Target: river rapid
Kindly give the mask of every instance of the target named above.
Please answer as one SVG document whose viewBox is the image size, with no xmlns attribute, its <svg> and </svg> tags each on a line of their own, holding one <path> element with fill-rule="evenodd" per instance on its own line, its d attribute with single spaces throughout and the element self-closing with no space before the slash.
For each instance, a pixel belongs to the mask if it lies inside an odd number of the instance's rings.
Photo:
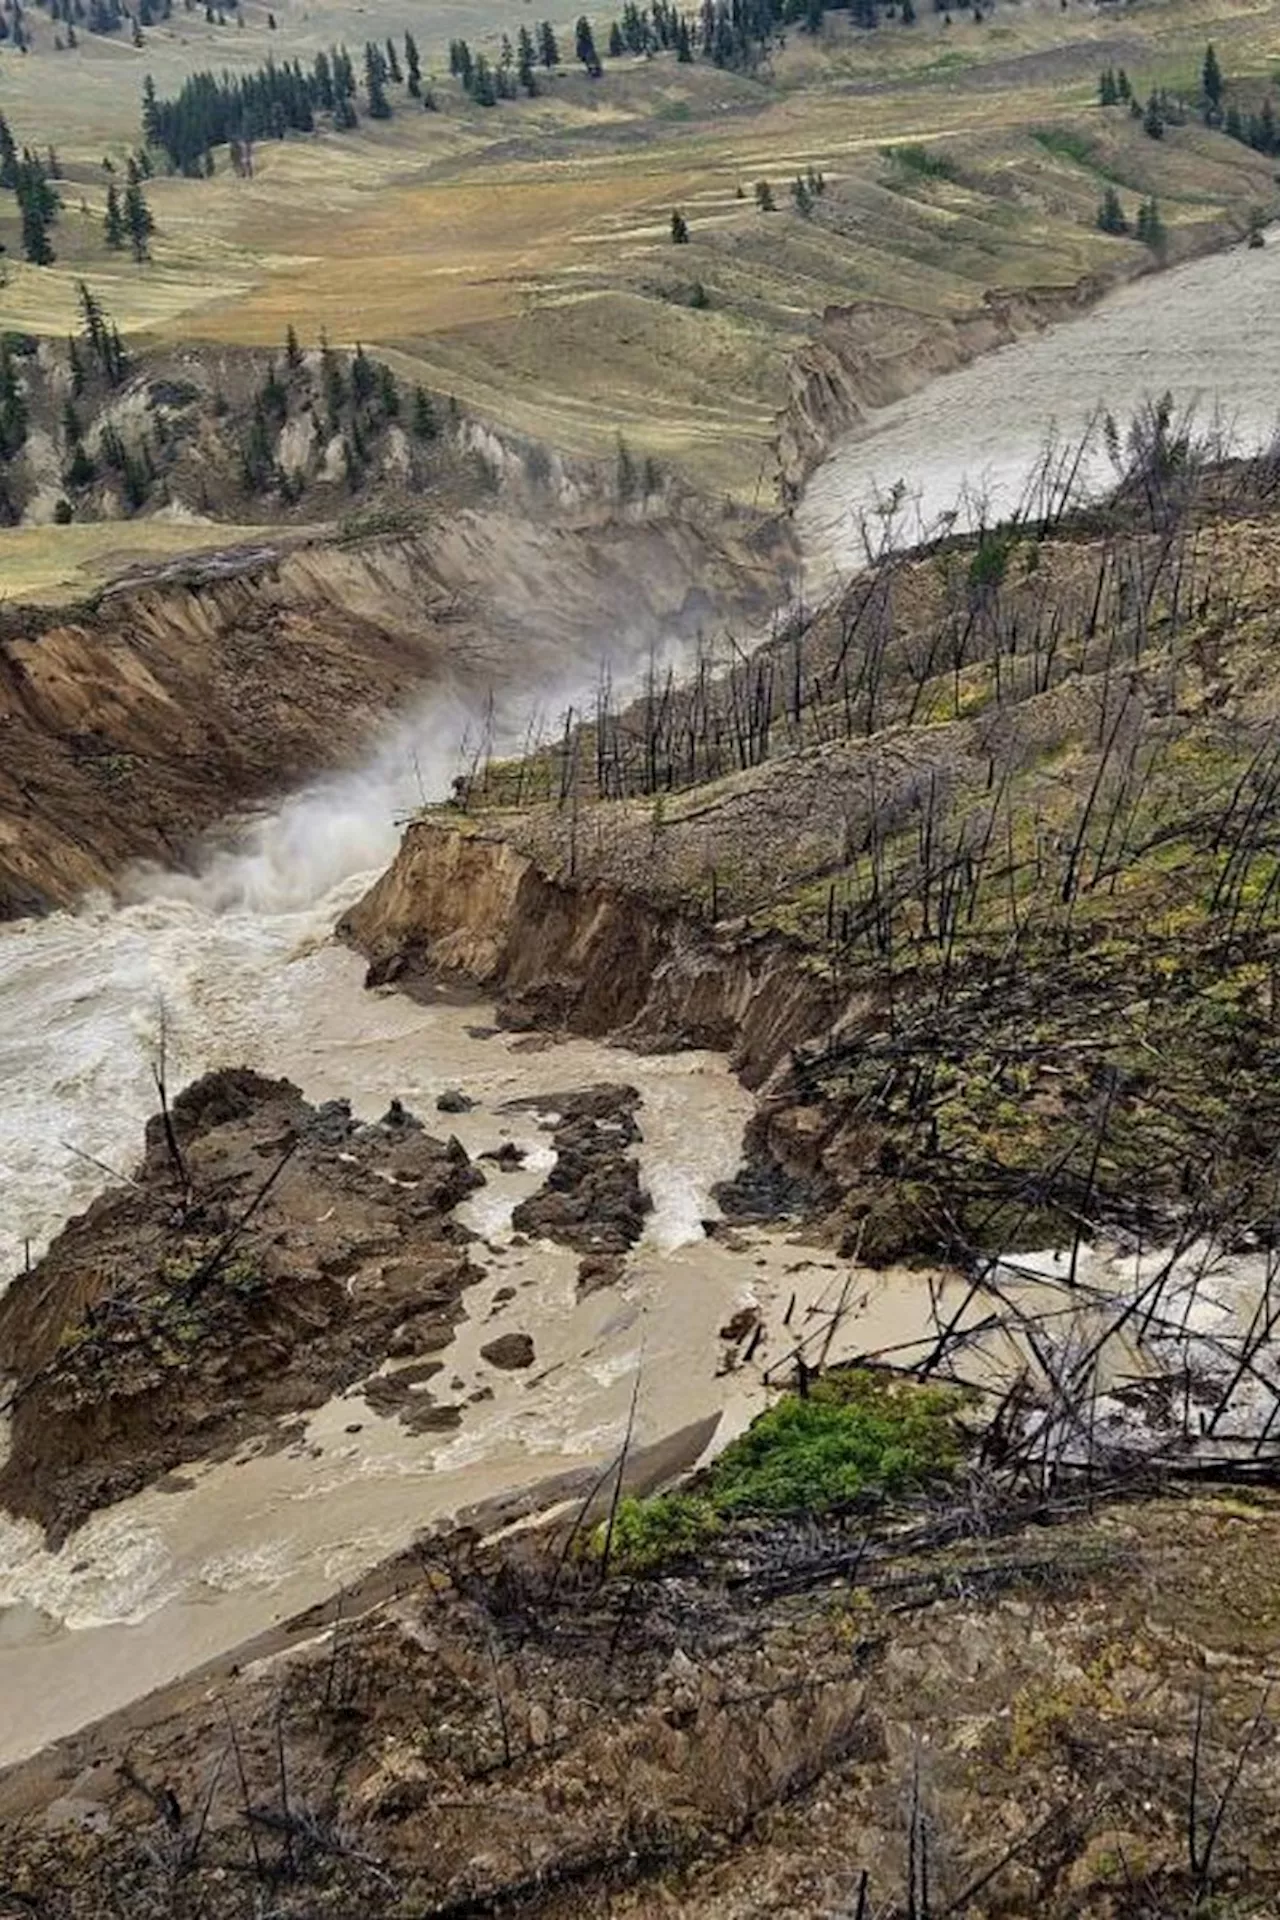
<svg viewBox="0 0 1280 1920">
<path fill-rule="evenodd" d="M 582 1041 L 529 1053 L 507 1036 L 475 1039 L 484 1009 L 417 1005 L 391 992 L 365 993 L 362 962 L 330 941 L 332 924 L 394 853 L 401 818 L 422 795 L 447 792 L 474 709 L 443 692 L 396 726 L 365 769 L 319 783 L 243 827 L 193 875 L 134 874 L 121 899 L 0 929 L 0 1285 L 138 1152 L 162 1023 L 173 1085 L 219 1064 L 242 1062 L 295 1079 L 313 1100 L 341 1094 L 371 1117 L 397 1095 L 434 1125 L 434 1099 L 447 1085 L 465 1087 L 478 1108 L 446 1123 L 474 1153 L 512 1137 L 532 1151 L 525 1170 L 473 1195 L 462 1216 L 489 1244 L 488 1266 L 446 1360 L 461 1387 L 495 1389 L 455 1435 L 416 1435 L 348 1400 L 318 1411 L 302 1444 L 208 1465 L 97 1516 L 57 1555 L 45 1551 L 34 1529 L 0 1515 L 0 1764 L 123 1703 L 351 1580 L 436 1517 L 569 1467 L 606 1461 L 618 1443 L 639 1369 L 639 1437 L 655 1440 L 704 1413 L 722 1411 L 729 1431 L 761 1402 L 760 1374 L 723 1374 L 717 1327 L 742 1303 L 755 1303 L 776 1331 L 794 1293 L 796 1325 L 821 1325 L 850 1287 L 849 1265 L 776 1235 L 756 1235 L 747 1250 L 703 1237 L 712 1183 L 734 1171 L 750 1103 L 719 1057 L 700 1054 L 640 1059 Z M 1277 411 L 1271 347 L 1280 328 L 1280 244 L 1195 263 L 1131 287 L 1091 314 L 999 352 L 879 415 L 817 470 L 798 512 L 812 583 L 830 584 L 862 558 L 860 519 L 900 479 L 921 522 L 932 522 L 966 488 L 1006 507 L 1020 494 L 1051 430 L 1068 439 L 1103 407 L 1121 419 L 1165 388 L 1250 446 L 1270 439 Z M 641 1162 L 656 1208 L 622 1287 L 577 1302 L 571 1255 L 510 1244 L 510 1209 L 540 1178 L 550 1150 L 532 1120 L 499 1112 L 511 1097 L 603 1078 L 632 1080 L 643 1094 Z M 860 1276 L 842 1336 L 872 1348 L 924 1328 L 925 1308 L 892 1276 Z M 515 1287 L 514 1320 L 538 1342 L 537 1379 L 494 1378 L 477 1357 L 499 1286 Z M 508 687 L 497 722 L 517 742 L 537 687 Z M 583 688 L 595 685 L 595 661 L 583 663 Z"/>
</svg>

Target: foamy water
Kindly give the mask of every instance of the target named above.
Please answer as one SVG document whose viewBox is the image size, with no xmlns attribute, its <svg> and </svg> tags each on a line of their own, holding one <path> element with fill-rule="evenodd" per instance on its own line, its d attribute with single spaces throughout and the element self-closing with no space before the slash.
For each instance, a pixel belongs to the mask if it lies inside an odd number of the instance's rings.
<svg viewBox="0 0 1280 1920">
<path fill-rule="evenodd" d="M 474 1152 L 513 1136 L 537 1154 L 519 1176 L 494 1173 L 463 1216 L 494 1248 L 441 1376 L 460 1397 L 491 1386 L 454 1435 L 415 1436 L 348 1399 L 317 1412 L 303 1446 L 192 1472 L 184 1491 L 151 1490 L 91 1520 L 58 1555 L 46 1553 L 32 1528 L 0 1518 L 0 1760 L 17 1755 L 174 1675 L 351 1579 L 435 1516 L 566 1467 L 608 1459 L 618 1443 L 639 1369 L 641 1437 L 657 1437 L 706 1410 L 739 1424 L 764 1395 L 762 1369 L 725 1375 L 718 1326 L 745 1301 L 766 1316 L 765 1366 L 848 1299 L 839 1350 L 875 1349 L 925 1335 L 934 1309 L 915 1275 L 850 1278 L 848 1263 L 759 1234 L 743 1252 L 701 1238 L 711 1183 L 734 1170 L 749 1103 L 718 1058 L 637 1059 L 582 1042 L 534 1055 L 464 1033 L 485 1016 L 362 991 L 362 963 L 328 943 L 332 923 L 395 851 L 400 817 L 466 767 L 487 716 L 483 701 L 442 690 L 356 773 L 316 784 L 248 826 L 194 875 L 137 875 L 127 899 L 0 930 L 0 1276 L 11 1273 L 104 1184 L 100 1162 L 127 1171 L 154 1099 L 151 1076 L 163 1020 L 171 1083 L 240 1060 L 294 1078 L 313 1100 L 342 1094 L 371 1116 L 396 1095 L 431 1119 L 436 1094 L 460 1084 L 482 1104 L 447 1123 Z M 1280 326 L 1280 245 L 1194 265 L 1130 289 L 1093 315 L 985 360 L 878 417 L 817 473 L 799 513 L 812 575 L 848 568 L 860 555 L 859 515 L 902 478 L 921 520 L 933 521 L 966 484 L 998 505 L 1017 498 L 1051 428 L 1070 436 L 1099 405 L 1122 415 L 1164 388 L 1214 411 L 1244 440 L 1266 438 L 1276 415 L 1269 348 Z M 572 1258 L 551 1248 L 511 1248 L 510 1210 L 549 1162 L 536 1119 L 500 1115 L 503 1100 L 603 1077 L 631 1079 L 643 1092 L 641 1166 L 657 1204 L 623 1287 L 577 1301 Z M 532 1376 L 496 1376 L 477 1357 L 491 1330 L 531 1331 L 540 1357 Z M 532 694 L 510 697 L 494 724 L 518 743 Z M 552 713 L 574 695 L 568 687 L 537 695 Z M 514 1285 L 516 1300 L 493 1316 L 498 1285 Z"/>
</svg>

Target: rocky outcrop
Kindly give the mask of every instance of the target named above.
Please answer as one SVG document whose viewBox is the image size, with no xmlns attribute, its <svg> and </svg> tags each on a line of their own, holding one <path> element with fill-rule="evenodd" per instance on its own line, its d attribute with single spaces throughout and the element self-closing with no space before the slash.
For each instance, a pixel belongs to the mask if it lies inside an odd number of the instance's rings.
<svg viewBox="0 0 1280 1920">
<path fill-rule="evenodd" d="M 109 1190 L 58 1236 L 43 1260 L 0 1299 L 0 1372 L 12 1382 L 11 1449 L 0 1473 L 0 1506 L 38 1520 L 56 1542 L 96 1508 L 121 1498 L 179 1464 L 250 1436 L 367 1378 L 391 1351 L 425 1352 L 448 1345 L 463 1289 L 478 1276 L 450 1210 L 484 1179 L 456 1140 L 436 1141 L 398 1103 L 379 1124 L 357 1124 L 344 1101 L 311 1107 L 292 1083 L 226 1069 L 197 1082 L 173 1102 L 169 1127 L 159 1117 L 148 1126 L 145 1159 L 130 1184 Z M 416 1393 L 406 1407 L 418 1425 L 429 1399 Z"/>
<path fill-rule="evenodd" d="M 617 1256 L 625 1253 L 638 1239 L 653 1201 L 643 1188 L 630 1148 L 642 1135 L 634 1114 L 641 1101 L 635 1087 L 606 1084 L 565 1094 L 550 1094 L 515 1104 L 550 1114 L 557 1159 L 543 1187 L 515 1207 L 512 1224 L 520 1233 L 554 1240 L 587 1256 Z"/>
</svg>

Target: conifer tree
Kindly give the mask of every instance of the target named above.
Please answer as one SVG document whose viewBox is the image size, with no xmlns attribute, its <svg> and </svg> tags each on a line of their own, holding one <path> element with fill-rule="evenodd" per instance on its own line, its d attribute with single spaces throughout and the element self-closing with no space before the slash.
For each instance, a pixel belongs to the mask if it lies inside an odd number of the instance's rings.
<svg viewBox="0 0 1280 1920">
<path fill-rule="evenodd" d="M 140 181 L 135 180 L 127 186 L 124 201 L 124 223 L 127 230 L 135 262 L 141 264 L 149 255 L 150 238 L 154 230 L 154 221 L 146 201 Z"/>
<path fill-rule="evenodd" d="M 420 384 L 415 389 L 412 421 L 413 431 L 416 437 L 424 441 L 433 439 L 439 431 L 434 410 L 430 399 L 426 391 Z"/>
<path fill-rule="evenodd" d="M 286 334 L 286 361 L 289 367 L 294 370 L 298 369 L 302 363 L 302 355 L 296 331 L 292 323 L 288 323 Z"/>
<path fill-rule="evenodd" d="M 411 97 L 421 98 L 420 58 L 417 45 L 411 32 L 406 32 L 404 37 L 406 82 L 407 90 Z"/>
<path fill-rule="evenodd" d="M 611 58 L 621 58 L 626 50 L 621 28 L 619 22 L 615 19 L 611 24 L 608 50 Z"/>
<path fill-rule="evenodd" d="M 1164 123 L 1157 94 L 1153 91 L 1149 97 L 1143 120 L 1144 131 L 1153 139 L 1163 138 Z"/>
<path fill-rule="evenodd" d="M 1108 186 L 1105 191 L 1096 216 L 1096 224 L 1103 233 L 1119 236 L 1128 232 L 1128 222 L 1125 216 L 1117 193 L 1114 187 Z"/>
<path fill-rule="evenodd" d="M 1213 44 L 1211 42 L 1206 49 L 1202 73 L 1203 90 L 1207 108 L 1210 114 L 1216 115 L 1220 111 L 1223 87 L 1222 74 Z"/>
<path fill-rule="evenodd" d="M 476 56 L 472 72 L 470 90 L 472 98 L 482 107 L 494 107 L 498 100 L 492 71 L 486 57 L 481 54 Z"/>
<path fill-rule="evenodd" d="M 672 243 L 676 245 L 688 244 L 690 237 L 688 224 L 682 213 L 678 209 L 673 209 L 671 215 L 671 235 Z"/>
<path fill-rule="evenodd" d="M 108 187 L 104 225 L 104 233 L 107 246 L 115 251 L 123 248 L 125 237 L 125 224 L 121 209 L 118 193 L 115 184 L 111 183 Z"/>
<path fill-rule="evenodd" d="M 755 195 L 758 208 L 761 212 L 772 212 L 776 210 L 776 204 L 770 183 L 766 179 L 756 182 Z"/>
<path fill-rule="evenodd" d="M 686 64 L 693 62 L 693 56 L 692 43 L 687 20 L 681 15 L 676 33 L 676 44 L 677 62 Z"/>
<path fill-rule="evenodd" d="M 522 24 L 519 30 L 517 48 L 517 71 L 520 84 L 531 98 L 539 92 L 535 69 L 536 54 L 532 36 L 526 26 Z"/>
<path fill-rule="evenodd" d="M 575 31 L 575 47 L 576 57 L 584 66 L 589 76 L 593 78 L 599 78 L 603 70 L 596 49 L 591 25 L 586 16 L 581 16 L 578 20 Z"/>
<path fill-rule="evenodd" d="M 368 42 L 365 49 L 365 72 L 366 90 L 370 117 L 376 120 L 385 120 L 391 117 L 391 108 L 386 96 L 385 87 L 386 72 L 384 58 L 375 43 Z"/>
<path fill-rule="evenodd" d="M 18 178 L 18 156 L 16 146 L 10 129 L 2 113 L 0 113 L 0 188 L 12 191 L 16 189 Z"/>
<path fill-rule="evenodd" d="M 548 71 L 560 66 L 560 57 L 557 40 L 551 24 L 544 20 L 538 26 L 538 50 L 541 63 Z"/>
</svg>

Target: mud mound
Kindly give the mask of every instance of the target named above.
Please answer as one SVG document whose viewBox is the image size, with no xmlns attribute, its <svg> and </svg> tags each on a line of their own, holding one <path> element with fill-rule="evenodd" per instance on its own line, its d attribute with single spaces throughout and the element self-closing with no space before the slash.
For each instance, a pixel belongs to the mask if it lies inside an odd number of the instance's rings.
<svg viewBox="0 0 1280 1920">
<path fill-rule="evenodd" d="M 39 1266 L 18 1280 L 0 1302 L 0 1369 L 12 1378 L 12 1449 L 0 1475 L 0 1504 L 38 1520 L 59 1540 L 96 1508 L 121 1498 L 186 1460 L 238 1442 L 281 1418 L 315 1406 L 363 1378 L 386 1357 L 397 1334 L 411 1327 L 415 1350 L 447 1344 L 462 1289 L 477 1275 L 467 1259 L 465 1234 L 447 1216 L 483 1178 L 457 1140 L 435 1140 L 397 1103 L 377 1124 L 359 1124 L 344 1101 L 311 1106 L 292 1083 L 237 1069 L 207 1075 L 147 1126 L 145 1159 L 131 1182 L 106 1194 L 63 1231 Z"/>
</svg>

